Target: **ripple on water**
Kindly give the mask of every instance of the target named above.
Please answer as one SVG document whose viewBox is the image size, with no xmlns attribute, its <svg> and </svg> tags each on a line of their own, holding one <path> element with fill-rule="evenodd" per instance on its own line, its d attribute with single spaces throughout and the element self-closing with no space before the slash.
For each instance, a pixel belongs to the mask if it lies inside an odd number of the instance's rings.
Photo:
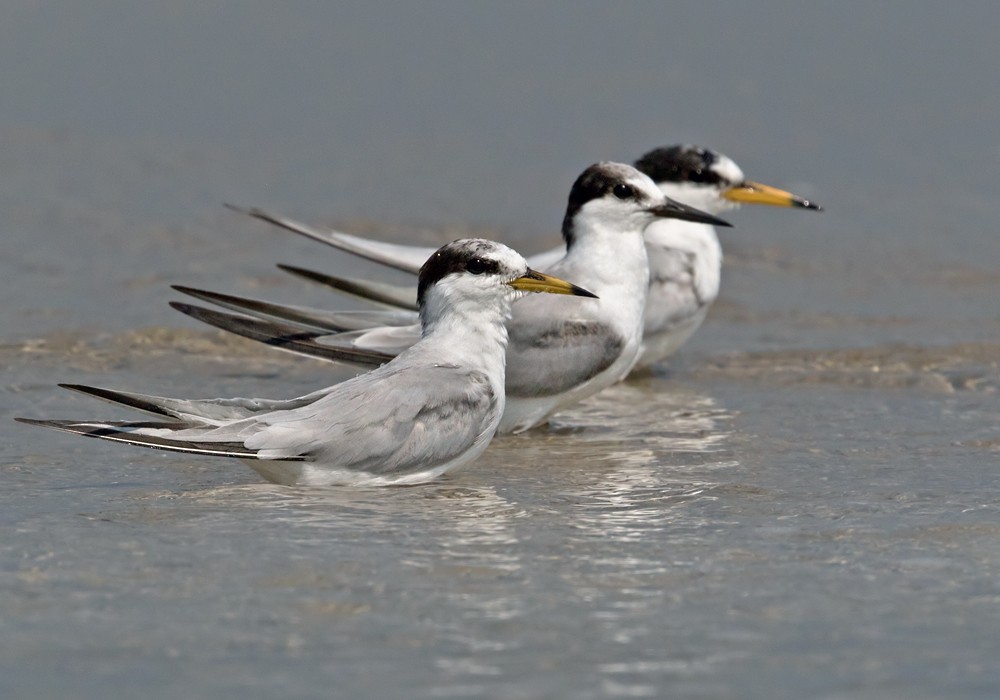
<svg viewBox="0 0 1000 700">
<path fill-rule="evenodd" d="M 911 388 L 939 393 L 970 392 L 996 393 L 1000 388 L 1000 343 L 979 342 L 937 347 L 920 347 L 905 345 L 890 345 L 856 349 L 812 350 L 790 350 L 744 353 L 710 358 L 691 371 L 695 378 L 763 381 L 774 384 L 831 384 L 841 386 L 888 389 Z"/>
</svg>

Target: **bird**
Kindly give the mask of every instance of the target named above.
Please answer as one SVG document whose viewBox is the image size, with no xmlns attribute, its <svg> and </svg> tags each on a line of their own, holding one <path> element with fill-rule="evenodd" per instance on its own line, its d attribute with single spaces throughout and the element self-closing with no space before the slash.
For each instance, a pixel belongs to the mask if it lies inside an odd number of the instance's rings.
<svg viewBox="0 0 1000 700">
<path fill-rule="evenodd" d="M 667 198 L 650 178 L 629 165 L 602 161 L 584 169 L 571 188 L 561 230 L 566 246 L 563 257 L 549 266 L 550 274 L 570 278 L 599 295 L 596 302 L 568 299 L 545 299 L 533 304 L 515 302 L 509 327 L 510 341 L 507 352 L 507 407 L 497 432 L 502 434 L 527 430 L 546 422 L 551 415 L 623 379 L 639 356 L 649 272 L 642 232 L 655 221 L 668 217 L 728 226 L 727 222 Z M 385 325 L 337 335 L 313 324 L 304 316 L 282 318 L 280 322 L 236 316 L 200 307 L 176 306 L 179 310 L 218 327 L 292 351 L 331 360 L 363 363 L 377 364 L 401 351 L 418 337 L 417 326 Z M 214 293 L 178 286 L 178 290 L 226 307 L 225 299 Z M 251 212 L 274 222 L 289 222 L 262 212 Z"/>
<path fill-rule="evenodd" d="M 641 370 L 667 359 L 697 331 L 720 292 L 722 249 L 712 223 L 678 218 L 662 218 L 646 227 L 644 236 L 649 267 L 649 280 L 641 349 L 634 369 Z M 786 191 L 746 179 L 742 170 L 731 158 L 712 149 L 694 145 L 674 145 L 652 149 L 632 164 L 651 178 L 669 199 L 685 203 L 711 215 L 720 215 L 745 203 L 823 211 L 819 204 Z M 366 299 L 390 310 L 361 312 L 338 312 L 278 305 L 234 296 L 189 289 L 181 290 L 224 307 L 259 316 L 281 318 L 330 332 L 354 331 L 373 326 L 404 326 L 415 322 L 414 287 L 335 276 L 288 265 L 278 265 L 287 272 Z M 241 212 L 354 254 L 406 272 L 415 272 L 430 250 L 426 247 L 386 243 L 335 231 L 323 231 L 257 209 Z M 545 270 L 565 256 L 566 248 L 560 247 L 528 257 L 533 268 Z"/>
<path fill-rule="evenodd" d="M 464 239 L 442 246 L 422 265 L 419 276 L 418 297 L 422 334 L 417 342 L 381 367 L 338 384 L 291 400 L 237 399 L 183 400 L 70 384 L 59 386 L 156 415 L 157 420 L 116 422 L 16 418 L 21 422 L 92 437 L 163 450 L 242 459 L 266 480 L 285 485 L 322 486 L 341 484 L 389 485 L 422 483 L 470 463 L 482 453 L 495 434 L 505 407 L 505 350 L 508 339 L 506 324 L 514 299 L 533 291 L 593 298 L 595 294 L 562 280 L 530 269 L 523 257 L 505 245 L 482 239 Z"/>
<path fill-rule="evenodd" d="M 636 369 L 645 369 L 669 357 L 688 340 L 701 325 L 720 291 L 722 260 L 722 249 L 713 226 L 698 223 L 663 221 L 646 229 L 645 240 L 650 269 L 649 288 L 642 347 Z M 635 163 L 636 167 L 651 177 L 666 195 L 716 215 L 735 209 L 741 204 L 754 204 L 822 211 L 822 207 L 814 202 L 777 188 L 746 179 L 742 170 L 731 158 L 705 147 L 689 145 L 679 145 L 650 150 Z M 534 264 L 545 267 L 543 259 Z"/>
</svg>

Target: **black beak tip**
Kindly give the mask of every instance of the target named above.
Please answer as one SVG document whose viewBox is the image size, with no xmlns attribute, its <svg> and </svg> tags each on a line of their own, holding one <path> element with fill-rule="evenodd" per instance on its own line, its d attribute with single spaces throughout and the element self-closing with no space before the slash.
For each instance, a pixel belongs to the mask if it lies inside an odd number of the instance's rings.
<svg viewBox="0 0 1000 700">
<path fill-rule="evenodd" d="M 713 215 L 703 211 L 675 201 L 669 200 L 665 205 L 658 207 L 653 210 L 658 216 L 711 225 L 726 227 L 733 227 L 730 223 Z"/>
<path fill-rule="evenodd" d="M 583 297 L 594 298 L 596 299 L 599 298 L 597 295 L 579 286 L 574 285 L 572 290 L 574 295 Z"/>
<path fill-rule="evenodd" d="M 815 211 L 820 212 L 824 211 L 824 208 L 820 205 L 816 203 L 806 199 L 796 202 L 797 207 Z"/>
</svg>

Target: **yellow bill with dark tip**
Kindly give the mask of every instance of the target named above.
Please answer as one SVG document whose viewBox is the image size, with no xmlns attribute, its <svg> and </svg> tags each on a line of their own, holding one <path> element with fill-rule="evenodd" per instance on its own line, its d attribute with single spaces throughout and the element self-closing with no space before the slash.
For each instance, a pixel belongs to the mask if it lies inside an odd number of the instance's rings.
<svg viewBox="0 0 1000 700">
<path fill-rule="evenodd" d="M 526 274 L 508 283 L 511 286 L 518 290 L 530 292 L 539 292 L 570 295 L 597 298 L 596 295 L 578 286 L 558 278 L 529 269 Z"/>
<path fill-rule="evenodd" d="M 822 206 L 786 191 L 767 185 L 750 181 L 745 181 L 742 183 L 734 186 L 723 192 L 722 197 L 728 200 L 741 203 L 766 205 L 784 207 L 794 207 L 822 211 Z"/>
</svg>

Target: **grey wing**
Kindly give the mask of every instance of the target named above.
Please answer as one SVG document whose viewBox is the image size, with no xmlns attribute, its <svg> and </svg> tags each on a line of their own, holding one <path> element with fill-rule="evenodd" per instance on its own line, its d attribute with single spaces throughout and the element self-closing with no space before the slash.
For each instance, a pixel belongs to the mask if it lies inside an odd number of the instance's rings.
<svg viewBox="0 0 1000 700">
<path fill-rule="evenodd" d="M 374 304 L 391 309 L 417 310 L 417 289 L 415 285 L 395 285 L 383 282 L 331 275 L 285 264 L 277 264 L 279 268 L 291 274 Z"/>
<path fill-rule="evenodd" d="M 173 289 L 201 300 L 257 318 L 272 318 L 297 324 L 312 330 L 332 332 L 342 332 L 381 326 L 396 326 L 411 325 L 419 322 L 417 314 L 406 310 L 344 311 L 331 311 L 300 306 L 278 304 L 261 300 L 225 294 L 178 285 L 172 285 Z"/>
<path fill-rule="evenodd" d="M 326 393 L 326 389 L 289 400 L 275 400 L 247 398 L 179 399 L 72 384 L 58 384 L 63 388 L 85 394 L 100 399 L 177 421 L 207 426 L 218 425 L 250 417 L 261 413 L 298 408 L 315 402 Z"/>
<path fill-rule="evenodd" d="M 316 341 L 320 346 L 335 348 L 344 348 L 359 352 L 374 352 L 394 356 L 400 354 L 421 339 L 421 329 L 419 325 L 407 326 L 382 326 L 318 337 Z"/>
<path fill-rule="evenodd" d="M 245 439 L 245 445 L 263 459 L 302 456 L 321 464 L 382 475 L 423 471 L 456 458 L 475 445 L 491 439 L 502 406 L 484 374 L 449 366 L 424 366 L 398 369 L 388 366 L 333 387 L 329 395 L 307 407 L 257 419 L 253 434 Z"/>
<path fill-rule="evenodd" d="M 503 407 L 485 375 L 448 366 L 399 368 L 387 367 L 286 404 L 293 407 L 252 414 L 245 418 L 214 425 L 188 421 L 153 422 L 145 421 L 85 421 L 17 419 L 26 423 L 91 437 L 164 450 L 248 459 L 307 461 L 326 466 L 378 475 L 398 475 L 426 471 L 455 459 L 476 445 L 489 443 Z M 153 412 L 156 406 L 145 404 L 149 397 L 79 387 L 92 395 Z M 322 395 L 319 399 L 296 403 Z"/>
<path fill-rule="evenodd" d="M 361 349 L 349 343 L 338 344 L 335 340 L 339 335 L 309 329 L 304 326 L 269 321 L 264 319 L 235 315 L 177 302 L 170 302 L 171 307 L 198 320 L 235 334 L 258 341 L 285 351 L 328 361 L 371 367 L 377 367 L 393 359 L 396 355 L 374 350 Z"/>
<path fill-rule="evenodd" d="M 87 421 L 32 419 L 16 417 L 16 421 L 78 435 L 149 448 L 184 453 L 246 459 L 258 459 L 257 452 L 247 449 L 240 440 L 199 440 L 196 435 L 184 434 L 184 438 L 174 438 L 184 430 L 188 433 L 200 430 L 204 432 L 204 428 L 184 428 L 182 424 L 132 421 Z M 284 461 L 304 461 L 301 456 L 292 456 L 275 458 Z"/>
<path fill-rule="evenodd" d="M 559 309 L 547 299 L 529 299 L 527 304 L 515 303 L 513 316 L 509 325 L 509 341 L 507 353 L 506 380 L 506 395 L 520 397 L 540 397 L 562 392 L 584 383 L 613 364 L 625 348 L 626 340 L 613 326 L 595 319 L 573 318 L 573 308 Z M 576 300 L 567 299 L 566 307 L 571 307 Z"/>
<path fill-rule="evenodd" d="M 283 216 L 274 215 L 257 208 L 246 209 L 227 204 L 228 208 L 245 214 L 334 247 L 406 272 L 417 273 L 424 262 L 435 250 L 435 248 L 402 245 L 379 242 L 331 230 L 321 230 Z"/>
</svg>

